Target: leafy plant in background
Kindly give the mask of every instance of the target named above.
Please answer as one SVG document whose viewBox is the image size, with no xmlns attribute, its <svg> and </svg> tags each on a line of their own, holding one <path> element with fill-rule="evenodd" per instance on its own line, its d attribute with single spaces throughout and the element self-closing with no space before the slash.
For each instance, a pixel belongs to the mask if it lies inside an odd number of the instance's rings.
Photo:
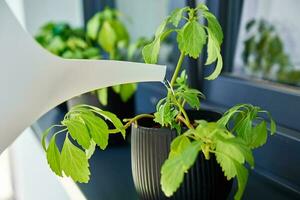
<svg viewBox="0 0 300 200">
<path fill-rule="evenodd" d="M 95 47 L 86 39 L 86 35 L 83 29 L 77 28 L 76 30 L 69 25 L 65 23 L 56 23 L 50 22 L 41 27 L 39 32 L 35 38 L 42 46 L 50 51 L 56 55 L 65 58 L 91 59 L 100 59 L 100 54 L 99 49 Z"/>
<path fill-rule="evenodd" d="M 87 26 L 87 35 L 91 40 L 105 51 L 108 55 L 109 59 L 114 60 L 124 60 L 133 61 L 134 56 L 128 57 L 128 53 L 130 45 L 130 37 L 128 31 L 123 23 L 120 19 L 121 13 L 115 9 L 105 8 L 104 11 L 100 12 L 96 14 L 88 21 Z M 135 82 L 130 84 L 123 84 L 112 87 L 114 92 L 120 95 L 123 102 L 128 101 L 136 91 L 136 86 Z M 107 105 L 107 87 L 102 89 L 96 91 L 96 92 L 100 101 L 102 105 Z M 131 50 L 138 50 L 138 48 L 132 49 Z M 134 52 L 129 53 L 134 55 Z M 138 40 L 137 44 L 140 42 Z"/>
<path fill-rule="evenodd" d="M 217 78 L 222 68 L 222 57 L 220 53 L 220 48 L 223 38 L 222 30 L 216 18 L 204 4 L 200 4 L 195 8 L 186 7 L 179 9 L 175 9 L 163 22 L 156 31 L 154 40 L 143 48 L 144 59 L 148 63 L 157 63 L 161 42 L 167 38 L 169 34 L 173 32 L 177 34 L 178 47 L 181 53 L 171 81 L 166 81 L 167 96 L 159 101 L 154 114 L 142 114 L 130 119 L 123 120 L 124 124 L 113 114 L 92 106 L 80 105 L 73 107 L 66 115 L 60 125 L 54 125 L 45 131 L 42 142 L 47 155 L 47 159 L 51 169 L 59 176 L 65 175 L 72 177 L 74 181 L 83 182 L 88 182 L 90 173 L 88 162 L 96 146 L 105 149 L 108 139 L 108 135 L 120 133 L 125 137 L 125 130 L 142 118 L 150 118 L 162 127 L 178 130 L 178 135 L 172 142 L 169 157 L 164 163 L 161 170 L 161 187 L 166 196 L 172 196 L 182 182 L 185 174 L 194 163 L 199 153 L 203 153 L 206 159 L 212 159 L 213 153 L 228 180 L 236 177 L 238 182 L 238 189 L 234 199 L 241 199 L 247 181 L 248 173 L 246 166 L 254 167 L 254 161 L 252 150 L 266 143 L 268 135 L 268 120 L 270 124 L 270 133 L 274 134 L 276 130 L 276 125 L 269 113 L 256 106 L 245 104 L 236 105 L 227 111 L 220 120 L 213 122 L 208 122 L 200 119 L 191 121 L 185 109 L 187 104 L 194 109 L 200 109 L 200 99 L 205 96 L 199 91 L 188 86 L 187 82 L 188 78 L 184 70 L 179 76 L 179 73 L 185 57 L 198 58 L 206 44 L 208 57 L 207 56 L 206 66 L 216 62 L 215 71 L 205 79 L 212 80 Z M 55 140 L 57 135 L 63 133 L 67 136 L 61 151 L 57 146 Z M 47 147 L 45 141 L 47 136 L 54 131 Z M 81 147 L 76 147 L 69 138 L 73 138 Z M 112 123 L 115 128 L 109 129 L 107 123 Z M 204 17 L 208 25 L 200 23 Z M 182 131 L 184 126 L 188 131 Z"/>
<path fill-rule="evenodd" d="M 242 55 L 243 61 L 246 66 L 250 69 L 252 73 L 261 73 L 263 78 L 270 79 L 272 80 L 277 79 L 278 81 L 293 84 L 299 84 L 300 80 L 300 71 L 294 69 L 290 59 L 289 55 L 285 53 L 284 48 L 284 44 L 278 33 L 273 25 L 263 20 L 258 21 L 254 20 L 250 20 L 246 26 L 246 30 L 249 36 L 244 43 L 244 49 Z"/>
</svg>

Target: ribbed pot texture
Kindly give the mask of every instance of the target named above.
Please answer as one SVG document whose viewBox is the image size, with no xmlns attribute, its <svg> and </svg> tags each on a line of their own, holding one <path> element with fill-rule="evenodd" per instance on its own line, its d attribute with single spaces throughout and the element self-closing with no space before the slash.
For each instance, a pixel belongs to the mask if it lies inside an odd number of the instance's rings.
<svg viewBox="0 0 300 200">
<path fill-rule="evenodd" d="M 167 158 L 170 150 L 170 146 L 171 142 L 177 135 L 176 131 L 165 128 L 151 128 L 147 127 L 152 123 L 148 121 L 142 122 L 139 121 L 139 127 L 132 126 L 131 146 L 132 162 L 132 173 L 136 190 L 140 200 L 164 200 L 168 199 L 177 200 L 226 200 L 230 192 L 232 185 L 232 181 L 227 181 L 220 167 L 213 156 L 210 160 L 205 160 L 204 155 L 200 153 L 194 165 L 185 175 L 184 181 L 181 186 L 173 196 L 169 198 L 166 197 L 162 191 L 160 185 L 160 174 L 161 166 Z M 220 118 L 220 114 L 209 111 L 198 111 L 190 115 L 195 119 L 204 119 L 208 121 L 215 121 Z"/>
</svg>

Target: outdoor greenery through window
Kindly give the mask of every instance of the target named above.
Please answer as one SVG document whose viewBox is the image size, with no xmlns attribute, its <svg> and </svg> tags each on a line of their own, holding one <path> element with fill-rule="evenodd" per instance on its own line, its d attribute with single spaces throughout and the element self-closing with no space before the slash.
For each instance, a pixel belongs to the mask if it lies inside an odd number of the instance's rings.
<svg viewBox="0 0 300 200">
<path fill-rule="evenodd" d="M 242 74 L 248 77 L 262 79 L 274 82 L 285 84 L 292 86 L 300 86 L 300 57 L 298 56 L 300 52 L 298 37 L 300 30 L 300 26 L 298 22 L 299 15 L 298 11 L 300 7 L 300 1 L 288 0 L 284 2 L 277 0 L 268 0 L 264 1 L 252 0 L 245 0 L 243 7 L 237 44 L 234 61 L 234 73 L 240 75 Z"/>
</svg>

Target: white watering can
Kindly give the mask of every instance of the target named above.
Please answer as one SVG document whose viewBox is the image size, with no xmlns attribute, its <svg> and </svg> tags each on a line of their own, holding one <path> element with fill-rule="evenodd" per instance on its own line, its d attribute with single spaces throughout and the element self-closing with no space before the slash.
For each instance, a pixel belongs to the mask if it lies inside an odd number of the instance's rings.
<svg viewBox="0 0 300 200">
<path fill-rule="evenodd" d="M 69 60 L 63 59 L 49 53 L 38 44 L 34 40 L 21 26 L 4 0 L 0 0 L 0 153 L 16 139 L 23 131 L 40 117 L 52 108 L 73 97 L 96 89 L 124 83 L 151 81 L 163 81 L 166 70 L 166 66 L 151 65 L 147 64 L 104 60 Z"/>
</svg>

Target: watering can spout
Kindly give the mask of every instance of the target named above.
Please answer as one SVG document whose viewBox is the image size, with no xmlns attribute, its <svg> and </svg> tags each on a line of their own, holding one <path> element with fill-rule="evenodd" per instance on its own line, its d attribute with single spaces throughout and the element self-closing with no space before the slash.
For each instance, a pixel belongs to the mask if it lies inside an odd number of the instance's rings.
<svg viewBox="0 0 300 200">
<path fill-rule="evenodd" d="M 5 1 L 0 0 L 0 22 L 1 26 L 0 33 L 0 89 L 1 93 L 0 104 L 0 154 L 6 147 L 10 145 L 19 134 L 49 110 L 59 104 L 73 97 L 93 90 L 118 84 L 149 81 L 163 81 L 165 76 L 166 66 L 152 65 L 138 63 L 103 60 L 69 60 L 63 59 L 49 53 L 37 44 L 33 39 L 20 25 L 8 6 Z"/>
</svg>

